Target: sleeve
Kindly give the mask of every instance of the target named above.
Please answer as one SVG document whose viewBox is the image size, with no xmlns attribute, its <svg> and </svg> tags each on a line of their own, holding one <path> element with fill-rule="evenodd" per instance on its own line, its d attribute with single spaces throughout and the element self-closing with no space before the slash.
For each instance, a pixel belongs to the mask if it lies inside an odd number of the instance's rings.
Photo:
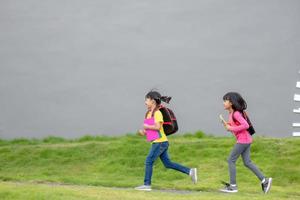
<svg viewBox="0 0 300 200">
<path fill-rule="evenodd" d="M 230 131 L 237 132 L 244 130 L 247 130 L 249 128 L 249 124 L 248 123 L 244 118 L 240 112 L 234 112 L 233 116 L 235 119 L 239 124 L 240 125 L 231 126 L 229 129 Z"/>
<path fill-rule="evenodd" d="M 154 118 L 156 123 L 159 122 L 164 122 L 163 119 L 162 113 L 160 111 L 156 111 L 154 115 Z"/>
</svg>

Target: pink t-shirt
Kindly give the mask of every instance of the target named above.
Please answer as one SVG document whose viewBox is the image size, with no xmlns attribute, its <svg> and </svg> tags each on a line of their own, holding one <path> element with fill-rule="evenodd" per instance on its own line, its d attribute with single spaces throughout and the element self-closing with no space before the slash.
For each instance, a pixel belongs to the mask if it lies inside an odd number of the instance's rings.
<svg viewBox="0 0 300 200">
<path fill-rule="evenodd" d="M 247 129 L 249 128 L 249 125 L 240 112 L 236 111 L 234 113 L 234 117 L 235 121 L 234 123 L 233 117 L 233 113 L 230 113 L 229 118 L 229 123 L 231 127 L 229 130 L 234 134 L 237 140 L 237 143 L 244 144 L 248 144 L 252 143 L 252 138 Z"/>
</svg>

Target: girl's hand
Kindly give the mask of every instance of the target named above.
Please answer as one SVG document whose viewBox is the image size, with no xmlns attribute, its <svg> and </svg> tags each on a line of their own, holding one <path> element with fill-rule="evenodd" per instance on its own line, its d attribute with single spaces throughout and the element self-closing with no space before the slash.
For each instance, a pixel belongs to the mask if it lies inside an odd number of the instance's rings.
<svg viewBox="0 0 300 200">
<path fill-rule="evenodd" d="M 232 127 L 228 124 L 230 123 L 225 123 L 227 124 L 224 124 L 225 129 L 228 131 L 230 131 L 230 127 Z"/>
<path fill-rule="evenodd" d="M 139 130 L 138 133 L 139 135 L 144 136 L 145 134 L 145 130 Z"/>
<path fill-rule="evenodd" d="M 225 129 L 227 129 L 227 128 L 229 124 L 229 123 L 224 120 L 223 122 L 222 120 L 222 123 Z"/>
<path fill-rule="evenodd" d="M 145 124 L 143 126 L 144 129 L 149 129 L 149 125 Z"/>
<path fill-rule="evenodd" d="M 221 122 L 223 125 L 225 127 L 227 123 L 226 121 L 221 121 Z"/>
</svg>

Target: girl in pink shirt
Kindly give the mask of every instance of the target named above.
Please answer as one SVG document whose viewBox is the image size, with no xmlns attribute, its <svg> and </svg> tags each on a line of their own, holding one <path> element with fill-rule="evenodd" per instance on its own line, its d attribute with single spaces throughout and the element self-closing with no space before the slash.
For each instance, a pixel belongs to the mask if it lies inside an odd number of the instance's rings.
<svg viewBox="0 0 300 200">
<path fill-rule="evenodd" d="M 241 154 L 243 159 L 244 165 L 248 168 L 260 179 L 263 192 L 266 193 L 270 190 L 272 182 L 272 178 L 266 178 L 256 166 L 251 162 L 250 157 L 250 149 L 252 141 L 252 138 L 248 131 L 249 125 L 247 121 L 244 117 L 244 112 L 247 107 L 245 100 L 241 96 L 241 95 L 235 92 L 230 92 L 225 94 L 223 98 L 224 104 L 224 109 L 229 111 L 229 122 L 223 121 L 223 124 L 226 130 L 230 131 L 236 138 L 237 142 L 232 150 L 228 160 L 230 179 L 230 183 L 225 183 L 224 181 L 225 188 L 220 190 L 220 191 L 229 193 L 233 193 L 238 191 L 236 183 L 236 161 Z"/>
</svg>

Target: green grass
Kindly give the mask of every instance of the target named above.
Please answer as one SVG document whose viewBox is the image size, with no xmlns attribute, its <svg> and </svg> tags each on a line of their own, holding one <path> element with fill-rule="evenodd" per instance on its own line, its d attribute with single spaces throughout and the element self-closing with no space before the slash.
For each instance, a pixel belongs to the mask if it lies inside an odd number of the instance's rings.
<svg viewBox="0 0 300 200">
<path fill-rule="evenodd" d="M 195 192 L 190 194 L 175 194 L 160 192 L 145 193 L 132 190 L 118 190 L 104 187 L 124 187 L 132 188 L 143 183 L 144 169 L 144 161 L 151 145 L 144 138 L 133 135 L 128 135 L 120 137 L 88 136 L 72 140 L 55 137 L 51 137 L 40 140 L 17 139 L 12 141 L 0 140 L 0 195 L 0 199 L 100 199 L 115 199 L 115 194 L 122 195 L 122 199 L 174 199 L 193 199 L 201 196 L 206 199 L 225 199 L 229 197 L 236 199 L 257 199 L 261 198 L 274 199 L 300 199 L 300 192 L 294 188 L 300 188 L 300 138 L 288 138 L 282 139 L 258 137 L 254 139 L 251 154 L 252 160 L 263 172 L 267 176 L 272 176 L 274 181 L 271 193 L 266 196 L 262 194 L 259 182 L 253 173 L 244 167 L 240 158 L 237 163 L 237 179 L 240 193 L 231 196 L 220 194 L 217 190 L 221 187 L 220 180 L 228 181 L 228 169 L 226 160 L 235 141 L 230 137 L 219 137 L 207 136 L 200 131 L 195 134 L 176 135 L 169 137 L 170 145 L 169 153 L 172 160 L 188 166 L 198 168 L 200 181 L 197 185 L 193 185 L 189 177 L 173 170 L 165 169 L 160 161 L 155 162 L 152 186 L 156 189 L 166 189 L 189 190 Z M 68 186 L 41 184 L 35 184 L 39 182 L 71 184 Z M 38 196 L 29 196 L 34 194 Z"/>
</svg>

